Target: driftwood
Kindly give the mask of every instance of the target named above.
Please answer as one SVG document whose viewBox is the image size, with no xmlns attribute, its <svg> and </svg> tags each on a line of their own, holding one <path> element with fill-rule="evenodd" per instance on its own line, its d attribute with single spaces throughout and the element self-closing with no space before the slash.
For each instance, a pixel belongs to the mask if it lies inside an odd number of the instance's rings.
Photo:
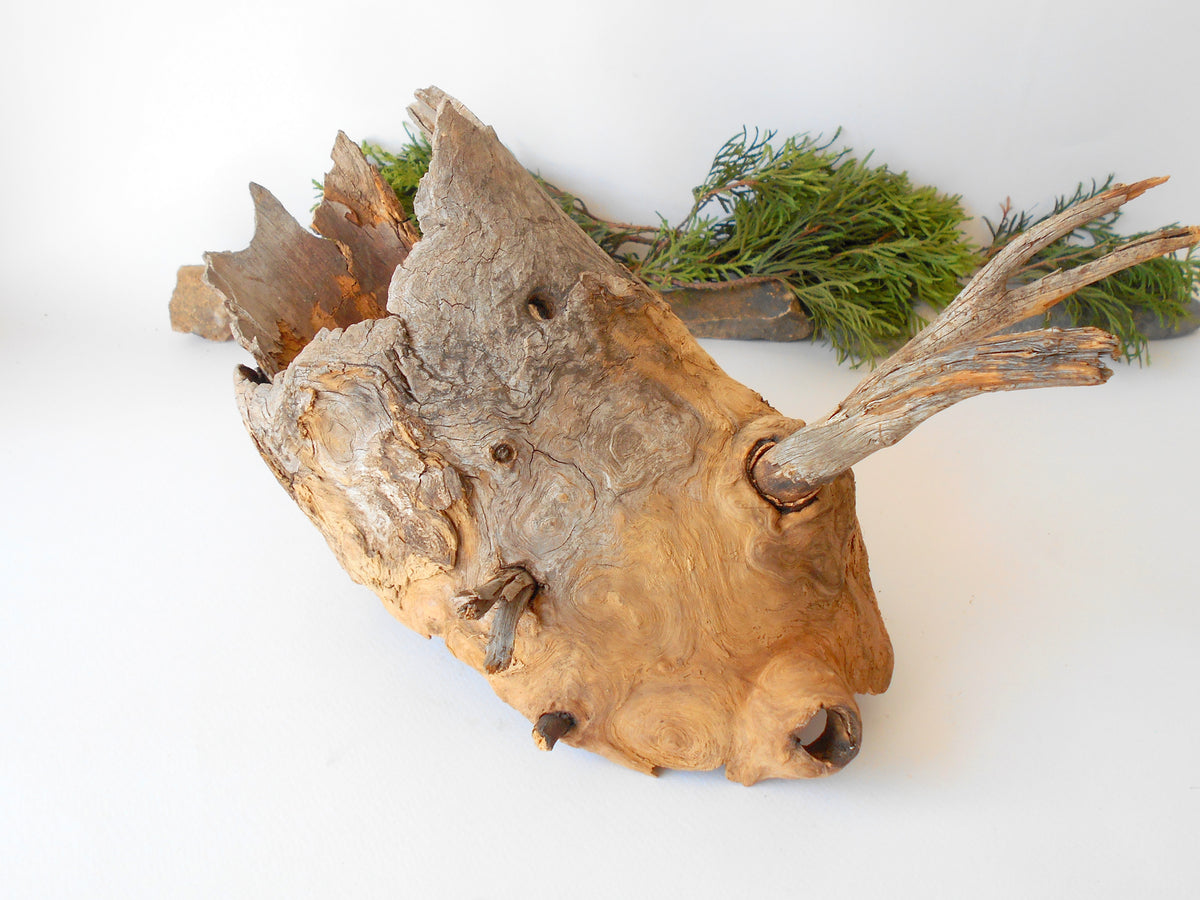
<svg viewBox="0 0 1200 900">
<path fill-rule="evenodd" d="M 187 265 L 180 267 L 177 273 L 177 283 L 169 303 L 170 320 L 173 330 L 193 334 L 211 341 L 227 341 L 233 338 L 231 317 L 224 303 L 224 296 L 209 286 L 204 279 L 205 266 Z"/>
<path fill-rule="evenodd" d="M 640 770 L 724 768 L 734 780 L 824 775 L 854 758 L 863 732 L 855 695 L 887 689 L 893 654 L 872 590 L 854 502 L 852 464 L 949 404 L 982 391 L 1103 381 L 1114 339 L 1092 329 L 992 336 L 1097 276 L 1200 240 L 1198 229 L 1174 229 L 1087 267 L 1008 292 L 1007 277 L 1042 240 L 1136 196 L 1154 182 L 1114 189 L 1086 210 L 1068 213 L 995 258 L 938 321 L 863 382 L 838 410 L 810 426 L 779 415 L 759 396 L 723 373 L 664 302 L 587 239 L 487 129 L 457 102 L 430 88 L 410 111 L 434 143 L 433 164 L 417 195 L 420 242 L 353 145 L 339 136 L 327 197 L 316 217 L 317 238 L 287 219 L 266 191 L 254 189 L 259 228 L 248 251 L 208 255 L 208 282 L 225 297 L 238 338 L 257 361 L 235 379 L 238 404 L 255 444 L 280 482 L 323 533 L 351 577 L 375 590 L 398 619 L 425 635 L 438 635 L 532 723 L 538 746 L 572 743 Z M 824 730 L 809 740 L 804 726 L 821 718 Z M 393 269 L 384 310 L 380 284 Z"/>
<path fill-rule="evenodd" d="M 788 285 L 780 279 L 768 277 L 747 277 L 731 281 L 697 284 L 664 292 L 663 297 L 695 337 L 724 339 L 794 341 L 810 337 L 814 332 L 813 324 Z"/>
</svg>

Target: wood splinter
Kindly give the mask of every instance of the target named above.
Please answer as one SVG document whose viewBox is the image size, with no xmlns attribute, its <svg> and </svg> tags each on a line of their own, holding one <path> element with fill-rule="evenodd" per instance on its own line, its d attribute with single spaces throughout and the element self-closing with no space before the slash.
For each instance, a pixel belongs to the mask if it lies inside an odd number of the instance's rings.
<svg viewBox="0 0 1200 900">
<path fill-rule="evenodd" d="M 526 569 L 518 567 L 504 568 L 493 578 L 476 588 L 457 595 L 454 599 L 456 613 L 460 618 L 468 620 L 477 620 L 483 617 L 501 597 L 504 590 L 515 583 L 519 587 L 526 585 L 536 585 L 536 582 Z"/>
</svg>

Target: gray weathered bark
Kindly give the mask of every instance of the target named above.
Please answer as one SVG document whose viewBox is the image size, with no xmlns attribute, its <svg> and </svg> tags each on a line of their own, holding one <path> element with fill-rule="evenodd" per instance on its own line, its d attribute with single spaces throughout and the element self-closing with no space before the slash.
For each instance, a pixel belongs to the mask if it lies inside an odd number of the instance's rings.
<svg viewBox="0 0 1200 900">
<path fill-rule="evenodd" d="M 749 277 L 732 281 L 690 285 L 664 292 L 663 296 L 693 335 L 699 338 L 786 341 L 796 341 L 812 336 L 814 330 L 812 322 L 801 307 L 791 288 L 783 280 L 767 277 Z"/>
</svg>

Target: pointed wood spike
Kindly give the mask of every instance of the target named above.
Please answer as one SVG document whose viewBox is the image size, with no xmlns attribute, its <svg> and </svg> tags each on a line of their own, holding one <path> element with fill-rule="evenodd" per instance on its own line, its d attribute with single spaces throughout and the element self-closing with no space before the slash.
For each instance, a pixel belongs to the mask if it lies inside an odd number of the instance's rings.
<svg viewBox="0 0 1200 900">
<path fill-rule="evenodd" d="M 363 294 L 369 295 L 377 311 L 381 312 L 386 308 L 387 294 L 392 275 L 419 238 L 419 233 L 409 219 L 394 192 L 376 168 L 368 162 L 360 147 L 339 131 L 331 155 L 334 165 L 325 176 L 322 201 L 314 212 L 313 227 L 319 234 L 336 242 L 346 259 L 349 270 L 358 283 Z"/>
<path fill-rule="evenodd" d="M 206 252 L 206 282 L 222 294 L 233 318 L 234 337 L 252 354 L 260 367 L 272 376 L 283 370 L 322 328 L 345 327 L 368 318 L 377 318 L 387 313 L 374 299 L 363 295 L 336 243 L 317 236 L 303 228 L 266 188 L 252 183 L 250 189 L 255 207 L 255 233 L 248 248 L 235 252 Z"/>
<path fill-rule="evenodd" d="M 533 729 L 533 737 L 536 744 L 541 750 L 550 751 L 558 741 L 576 727 L 576 720 L 570 713 L 559 711 L 545 713 L 540 716 Z"/>
</svg>

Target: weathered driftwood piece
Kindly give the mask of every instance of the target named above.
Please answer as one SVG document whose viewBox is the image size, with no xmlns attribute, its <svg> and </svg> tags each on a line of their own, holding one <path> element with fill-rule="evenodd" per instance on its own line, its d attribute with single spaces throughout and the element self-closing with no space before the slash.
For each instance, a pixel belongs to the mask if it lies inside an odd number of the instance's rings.
<svg viewBox="0 0 1200 900">
<path fill-rule="evenodd" d="M 937 409 L 980 390 L 1103 380 L 1099 357 L 1113 342 L 1094 330 L 989 338 L 1014 313 L 1001 310 L 1003 273 L 1022 250 L 999 259 L 936 324 L 864 383 L 835 414 L 810 428 L 784 417 L 717 367 L 664 302 L 587 239 L 488 130 L 457 102 L 430 88 L 410 111 L 434 143 L 433 163 L 415 201 L 423 236 L 394 272 L 386 313 L 356 299 L 370 293 L 359 270 L 314 244 L 258 195 L 259 229 L 249 252 L 210 255 L 210 279 L 225 291 L 241 339 L 263 371 L 241 368 L 235 388 L 245 423 L 273 473 L 320 529 L 351 576 L 374 589 L 397 618 L 425 635 L 440 634 L 452 652 L 484 674 L 498 694 L 534 723 L 534 740 L 546 750 L 563 740 L 639 769 L 724 767 L 734 780 L 824 775 L 849 763 L 862 743 L 856 693 L 884 691 L 892 674 L 892 650 L 875 602 L 854 505 L 853 459 Z M 1071 284 L 1069 275 L 1014 294 L 1022 311 Z M 375 212 L 377 197 L 353 214 L 357 225 L 382 221 L 402 235 L 403 221 Z M 364 320 L 320 330 L 334 310 Z M 1174 232 L 1152 248 L 1164 253 L 1184 237 Z M 811 739 L 804 726 L 823 717 L 824 728 Z M 1142 188 L 1113 194 L 1120 203 Z M 277 289 L 267 298 L 256 279 Z"/>
<path fill-rule="evenodd" d="M 664 292 L 662 296 L 695 337 L 704 338 L 785 341 L 801 340 L 812 335 L 815 328 L 789 286 L 780 279 L 768 277 L 748 277 L 732 281 L 696 284 Z"/>
<path fill-rule="evenodd" d="M 232 340 L 231 317 L 225 306 L 224 297 L 204 281 L 205 266 L 187 265 L 180 267 L 177 274 L 177 283 L 169 304 L 169 313 L 172 330 L 194 334 L 207 340 L 224 341 Z"/>
<path fill-rule="evenodd" d="M 299 225 L 268 190 L 252 183 L 251 192 L 255 205 L 255 234 L 249 248 L 238 253 L 206 253 L 206 282 L 225 298 L 235 337 L 253 354 L 259 367 L 270 376 L 282 371 L 321 329 L 342 327 L 387 315 L 386 298 L 391 276 L 417 238 L 394 194 L 346 135 L 339 133 L 332 155 L 334 166 L 324 182 L 324 197 L 314 216 L 314 227 L 324 238 L 316 236 Z"/>
</svg>

